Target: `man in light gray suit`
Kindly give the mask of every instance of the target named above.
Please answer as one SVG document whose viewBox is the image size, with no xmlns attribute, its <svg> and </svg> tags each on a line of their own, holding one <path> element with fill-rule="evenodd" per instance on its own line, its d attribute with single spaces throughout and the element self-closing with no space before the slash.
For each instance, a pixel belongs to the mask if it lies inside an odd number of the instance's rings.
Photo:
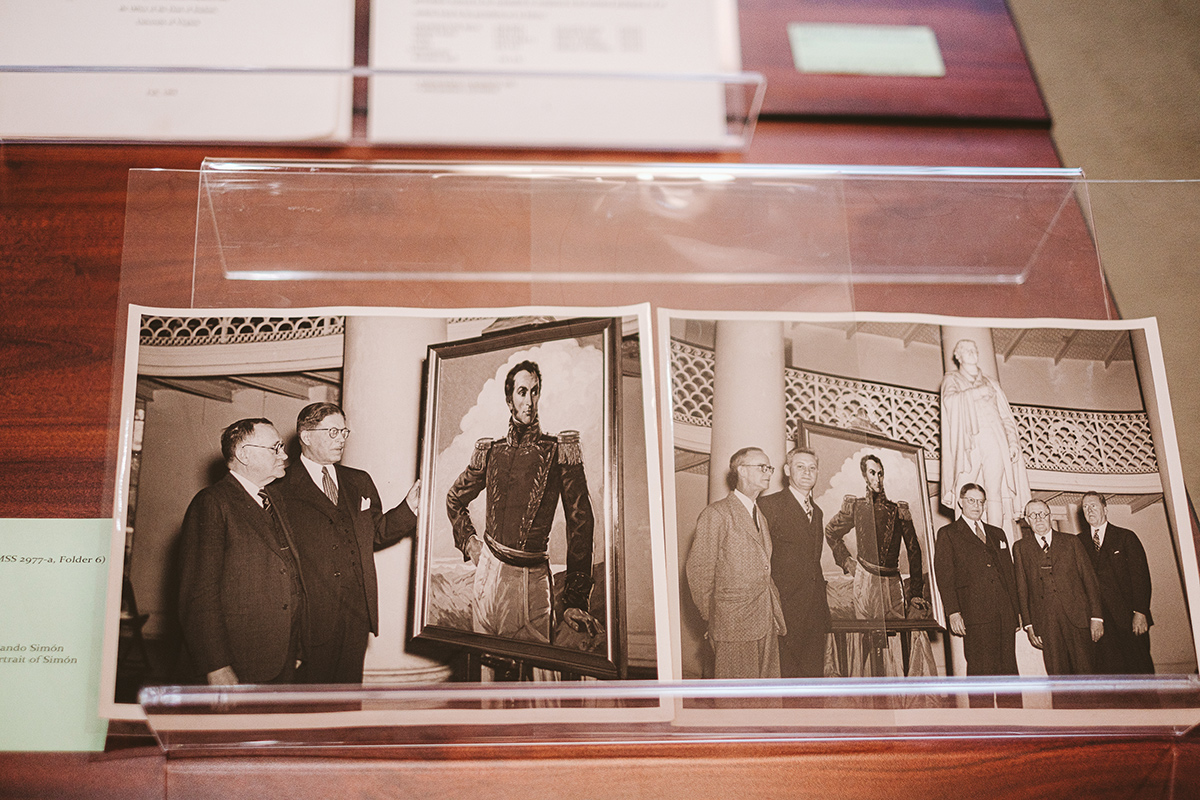
<svg viewBox="0 0 1200 800">
<path fill-rule="evenodd" d="M 707 635 L 715 654 L 715 678 L 776 678 L 780 676 L 779 637 L 787 633 L 778 591 L 771 577 L 771 540 L 765 517 L 760 514 L 754 501 L 768 486 L 773 469 L 765 452 L 757 448 L 743 448 L 732 456 L 729 467 L 736 477 L 736 488 L 730 494 L 706 507 L 697 520 L 695 536 L 686 565 L 686 575 L 692 597 L 708 627 Z"/>
</svg>

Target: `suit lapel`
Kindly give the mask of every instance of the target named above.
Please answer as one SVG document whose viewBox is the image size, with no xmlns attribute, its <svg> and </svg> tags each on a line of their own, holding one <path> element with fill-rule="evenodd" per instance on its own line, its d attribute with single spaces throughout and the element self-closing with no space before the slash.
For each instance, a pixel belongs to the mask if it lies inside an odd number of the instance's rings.
<svg viewBox="0 0 1200 800">
<path fill-rule="evenodd" d="M 297 463 L 288 473 L 288 478 L 296 498 L 310 505 L 332 520 L 337 516 L 337 507 L 331 502 L 322 489 L 317 486 L 302 463 Z M 339 501 L 343 499 L 339 483 Z"/>
<path fill-rule="evenodd" d="M 965 541 L 969 541 L 971 545 L 985 550 L 990 549 L 988 544 L 980 540 L 972 526 L 966 521 L 965 517 L 960 516 L 956 521 L 956 528 L 961 539 Z"/>
<path fill-rule="evenodd" d="M 734 517 L 735 523 L 745 528 L 749 534 L 749 538 L 754 541 L 761 550 L 769 564 L 771 555 L 771 548 L 769 540 L 769 533 L 756 527 L 752 514 L 743 504 L 740 499 L 731 492 L 727 499 L 732 504 L 731 513 Z M 759 516 L 760 525 L 766 526 L 766 521 L 760 511 Z"/>
<path fill-rule="evenodd" d="M 811 525 L 812 519 L 805 511 L 803 506 L 797 499 L 790 487 L 785 487 L 782 492 L 785 495 L 790 512 L 796 515 L 796 519 L 801 522 L 801 527 Z"/>
<path fill-rule="evenodd" d="M 266 510 L 255 499 L 251 497 L 246 489 L 234 476 L 230 474 L 225 477 L 226 489 L 232 503 L 242 508 L 248 519 L 260 520 L 262 524 L 255 524 L 251 526 L 258 537 L 267 545 L 269 550 L 278 557 L 277 549 L 279 544 L 274 538 L 271 521 Z M 285 527 L 285 538 L 291 543 Z"/>
<path fill-rule="evenodd" d="M 772 535 L 784 534 L 786 538 L 793 538 L 786 535 L 789 528 L 793 528 L 799 533 L 803 533 L 803 527 L 807 524 L 805 515 L 802 507 L 796 499 L 790 488 L 785 487 L 780 494 L 784 508 L 783 520 L 796 520 L 796 525 L 784 525 L 781 531 L 772 531 Z"/>
<path fill-rule="evenodd" d="M 819 562 L 821 547 L 824 541 L 824 533 L 821 525 L 817 524 L 818 510 L 814 502 L 812 506 L 812 516 L 806 514 L 804 508 L 790 488 L 785 488 L 784 491 L 788 498 L 788 505 L 794 512 L 797 523 L 798 538 L 802 543 L 806 553 L 812 554 L 815 550 L 815 557 Z"/>
<path fill-rule="evenodd" d="M 340 463 L 333 465 L 337 476 L 338 492 L 338 506 L 342 511 L 352 513 L 359 510 L 357 506 L 358 500 L 358 495 L 353 486 L 353 481 L 349 478 L 347 473 Z"/>
</svg>

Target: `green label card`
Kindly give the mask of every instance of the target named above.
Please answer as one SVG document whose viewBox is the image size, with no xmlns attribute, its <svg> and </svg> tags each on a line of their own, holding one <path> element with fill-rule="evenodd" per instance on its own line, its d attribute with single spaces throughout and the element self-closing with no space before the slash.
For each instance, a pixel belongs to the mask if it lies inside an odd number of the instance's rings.
<svg viewBox="0 0 1200 800">
<path fill-rule="evenodd" d="M 812 24 L 804 23 L 789 23 L 788 32 L 796 68 L 799 72 L 819 74 L 844 74 L 903 77 L 945 77 L 945 68 L 935 34 L 930 27 L 915 25 Z"/>
<path fill-rule="evenodd" d="M 109 548 L 113 521 L 106 519 L 0 519 L 0 750 L 88 751 L 104 748 L 107 724 L 97 713 Z"/>
</svg>

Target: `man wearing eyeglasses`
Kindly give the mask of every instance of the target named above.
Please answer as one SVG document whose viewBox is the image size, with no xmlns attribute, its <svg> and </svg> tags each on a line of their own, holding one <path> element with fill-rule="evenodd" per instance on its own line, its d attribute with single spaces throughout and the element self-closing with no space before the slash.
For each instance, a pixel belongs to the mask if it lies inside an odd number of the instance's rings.
<svg viewBox="0 0 1200 800">
<path fill-rule="evenodd" d="M 390 546 L 415 533 L 419 483 L 413 484 L 404 501 L 385 514 L 376 485 L 368 473 L 340 463 L 350 433 L 343 410 L 336 404 L 320 402 L 305 406 L 298 415 L 297 428 L 301 451 L 299 463 L 293 464 L 271 492 L 277 492 L 286 506 L 306 578 L 308 619 L 303 680 L 309 683 L 361 683 L 369 634 L 378 634 L 378 592 L 374 552 Z"/>
<path fill-rule="evenodd" d="M 283 511 L 268 496 L 263 488 L 283 475 L 287 457 L 278 432 L 268 418 L 241 419 L 224 429 L 220 447 L 230 473 L 195 496 L 185 514 L 181 538 L 180 614 L 185 644 L 185 679 L 197 678 L 212 685 L 283 683 L 295 682 L 301 654 L 305 592 L 294 540 Z"/>
<path fill-rule="evenodd" d="M 1098 582 L 1084 546 L 1075 535 L 1053 531 L 1049 506 L 1041 500 L 1032 500 L 1025 507 L 1025 518 L 1031 525 L 1033 535 L 1026 535 L 1013 546 L 1020 612 L 1030 642 L 1042 652 L 1048 675 L 1091 674 L 1094 670 L 1094 645 L 1105 634 Z"/>
<path fill-rule="evenodd" d="M 779 637 L 787 634 L 779 593 L 771 575 L 772 542 L 767 521 L 754 502 L 768 486 L 774 469 L 764 451 L 750 446 L 737 451 L 730 459 L 730 469 L 736 478 L 736 488 L 724 498 L 707 506 L 697 520 L 695 534 L 686 565 L 687 580 L 694 603 L 708 626 L 707 637 L 714 650 L 714 678 L 780 678 Z"/>
<path fill-rule="evenodd" d="M 985 523 L 982 518 L 987 504 L 986 491 L 977 483 L 965 483 L 959 491 L 960 517 L 937 532 L 934 565 L 939 590 L 948 619 L 948 627 L 953 635 L 962 637 L 968 675 L 1017 675 L 1015 636 L 1020 626 L 1014 568 L 1006 537 L 1002 529 Z M 970 695 L 970 705 L 992 705 L 994 698 Z"/>
</svg>

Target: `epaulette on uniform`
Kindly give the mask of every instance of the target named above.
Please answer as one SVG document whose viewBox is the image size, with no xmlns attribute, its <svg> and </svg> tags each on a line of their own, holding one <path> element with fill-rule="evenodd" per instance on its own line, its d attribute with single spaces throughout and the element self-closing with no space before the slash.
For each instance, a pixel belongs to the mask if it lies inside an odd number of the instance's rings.
<svg viewBox="0 0 1200 800">
<path fill-rule="evenodd" d="M 558 460 L 561 465 L 581 465 L 583 461 L 579 431 L 568 430 L 560 432 L 557 437 L 558 445 Z"/>
<path fill-rule="evenodd" d="M 895 501 L 898 507 L 898 514 L 900 518 L 911 521 L 912 517 L 910 508 L 908 502 L 900 500 L 902 501 Z"/>
<path fill-rule="evenodd" d="M 844 495 L 843 507 L 849 508 L 853 506 L 860 498 L 856 497 L 857 496 L 850 494 Z"/>
<path fill-rule="evenodd" d="M 470 462 L 470 467 L 477 470 L 483 469 L 486 465 L 487 461 L 487 457 L 494 440 L 490 438 L 485 438 L 477 440 Z"/>
</svg>

